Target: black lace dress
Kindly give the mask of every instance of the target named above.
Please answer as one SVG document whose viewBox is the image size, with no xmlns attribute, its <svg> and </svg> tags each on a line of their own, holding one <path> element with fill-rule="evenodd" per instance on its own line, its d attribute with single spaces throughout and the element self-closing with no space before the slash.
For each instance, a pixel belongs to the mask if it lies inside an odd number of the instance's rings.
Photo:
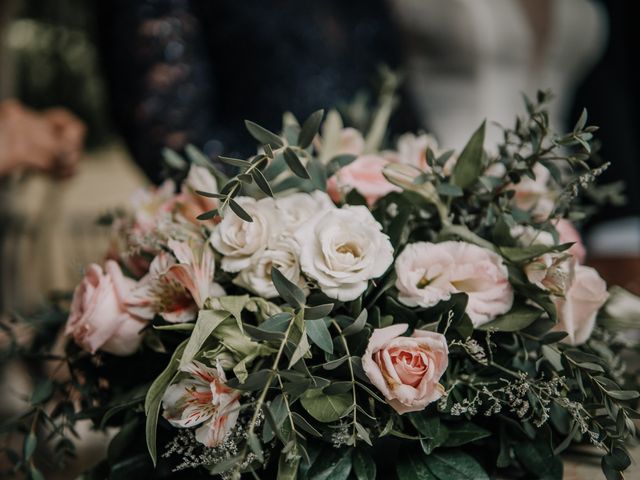
<svg viewBox="0 0 640 480">
<path fill-rule="evenodd" d="M 280 125 L 282 112 L 289 110 L 301 119 L 316 109 L 335 106 L 352 100 L 359 90 L 371 88 L 378 67 L 383 64 L 395 69 L 401 65 L 398 37 L 384 0 L 103 0 L 101 10 L 101 41 L 114 118 L 135 159 L 153 181 L 158 181 L 161 170 L 160 150 L 165 146 L 179 150 L 189 142 L 199 146 L 213 159 L 219 154 L 249 154 L 255 151 L 254 143 L 244 130 L 242 120 L 250 119 L 276 130 Z M 402 127 L 414 127 L 409 119 Z M 413 119 L 409 112 L 402 118 Z"/>
</svg>

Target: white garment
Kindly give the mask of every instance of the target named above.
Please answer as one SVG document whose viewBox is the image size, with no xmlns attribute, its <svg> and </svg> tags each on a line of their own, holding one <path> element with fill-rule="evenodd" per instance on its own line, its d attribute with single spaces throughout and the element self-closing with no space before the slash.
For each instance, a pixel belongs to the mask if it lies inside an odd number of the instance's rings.
<svg viewBox="0 0 640 480">
<path fill-rule="evenodd" d="M 536 66 L 535 37 L 521 5 L 517 0 L 391 0 L 397 20 L 406 37 L 408 82 L 416 108 L 424 125 L 436 136 L 442 147 L 460 149 L 484 119 L 512 127 L 516 115 L 524 112 L 522 92 L 533 98 L 538 89 L 551 89 L 556 97 L 550 108 L 550 122 L 556 128 L 565 128 L 568 113 L 577 85 L 602 53 L 606 38 L 606 15 L 602 8 L 590 0 L 551 0 L 550 5 L 551 24 Z M 486 147 L 490 150 L 502 140 L 500 130 L 488 124 Z"/>
</svg>

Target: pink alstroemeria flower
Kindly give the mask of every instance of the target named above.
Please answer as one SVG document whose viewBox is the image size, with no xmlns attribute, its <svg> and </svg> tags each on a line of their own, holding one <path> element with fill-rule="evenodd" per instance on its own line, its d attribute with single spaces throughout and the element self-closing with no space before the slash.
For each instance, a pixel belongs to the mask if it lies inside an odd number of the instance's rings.
<svg viewBox="0 0 640 480">
<path fill-rule="evenodd" d="M 222 287 L 213 281 L 215 266 L 213 253 L 207 244 L 195 245 L 185 242 L 169 240 L 169 246 L 172 250 L 175 257 L 166 252 L 162 252 L 155 257 L 146 276 L 141 279 L 138 286 L 133 293 L 129 302 L 130 309 L 143 318 L 151 319 L 157 313 L 167 321 L 173 323 L 179 323 L 193 320 L 208 297 L 214 297 L 225 295 Z"/>
<path fill-rule="evenodd" d="M 175 240 L 169 240 L 168 245 L 179 262 L 171 266 L 168 271 L 168 275 L 185 287 L 190 293 L 193 299 L 199 308 L 203 307 L 205 301 L 208 297 L 225 295 L 220 285 L 213 282 L 215 270 L 215 261 L 213 252 L 207 243 L 197 245 L 195 243 L 180 242 Z"/>
<path fill-rule="evenodd" d="M 162 400 L 164 409 L 163 416 L 174 426 L 180 428 L 188 428 L 201 425 L 195 432 L 196 440 L 208 447 L 214 447 L 220 445 L 229 431 L 233 428 L 237 421 L 240 407 L 240 392 L 227 387 L 225 374 L 219 363 L 215 369 L 196 361 L 182 369 L 191 376 L 168 387 Z"/>
</svg>

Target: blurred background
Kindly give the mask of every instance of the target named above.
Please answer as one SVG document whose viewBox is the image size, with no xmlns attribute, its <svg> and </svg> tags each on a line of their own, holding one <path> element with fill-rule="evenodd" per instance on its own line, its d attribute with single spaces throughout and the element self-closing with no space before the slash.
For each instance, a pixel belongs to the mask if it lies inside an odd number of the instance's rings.
<svg viewBox="0 0 640 480">
<path fill-rule="evenodd" d="M 105 229 L 95 221 L 100 215 L 125 204 L 135 188 L 162 178 L 161 148 L 181 149 L 189 142 L 201 147 L 212 159 L 222 152 L 246 154 L 252 143 L 241 125 L 246 117 L 277 130 L 284 109 L 302 117 L 314 110 L 374 97 L 379 65 L 386 65 L 403 75 L 402 102 L 391 125 L 395 131 L 424 129 L 434 133 L 444 147 L 459 148 L 483 118 L 509 124 L 522 109 L 521 94 L 550 87 L 558 96 L 550 111 L 556 129 L 570 128 L 584 106 L 588 109 L 591 123 L 600 126 L 601 158 L 613 163 L 601 179 L 605 183 L 625 181 L 626 205 L 609 207 L 580 227 L 590 246 L 590 262 L 597 265 L 608 280 L 640 293 L 640 136 L 638 72 L 634 64 L 638 33 L 631 13 L 632 3 L 621 0 L 409 0 L 297 1 L 100 0 L 0 0 L 0 156 L 6 164 L 0 167 L 0 310 L 29 311 L 42 303 L 47 292 L 73 288 L 84 264 L 101 257 L 108 241 Z M 499 129 L 489 130 L 487 149 L 499 141 Z"/>
<path fill-rule="evenodd" d="M 422 129 L 434 133 L 443 148 L 460 148 L 484 117 L 509 126 L 523 109 L 522 92 L 533 96 L 538 89 L 552 89 L 557 97 L 549 112 L 555 129 L 570 129 L 584 106 L 589 110 L 590 123 L 600 126 L 601 159 L 613 162 L 600 180 L 626 196 L 580 226 L 588 245 L 589 263 L 597 267 L 610 284 L 618 284 L 640 295 L 640 109 L 637 29 L 632 9 L 635 3 L 621 0 L 285 0 L 0 0 L 0 314 L 36 311 L 50 292 L 70 290 L 78 282 L 84 265 L 102 258 L 108 243 L 108 229 L 96 221 L 101 215 L 126 205 L 133 190 L 162 178 L 162 148 L 180 150 L 191 142 L 210 156 L 251 154 L 254 143 L 241 124 L 245 117 L 276 130 L 286 109 L 303 118 L 316 109 L 339 106 L 356 126 L 362 118 L 362 106 L 375 99 L 380 66 L 384 64 L 402 76 L 401 101 L 391 123 L 392 132 Z M 565 478 L 591 478 L 579 461 L 572 465 Z M 490 150 L 500 141 L 499 128 L 491 126 L 485 146 Z M 20 373 L 9 379 L 13 390 L 20 391 Z"/>
</svg>

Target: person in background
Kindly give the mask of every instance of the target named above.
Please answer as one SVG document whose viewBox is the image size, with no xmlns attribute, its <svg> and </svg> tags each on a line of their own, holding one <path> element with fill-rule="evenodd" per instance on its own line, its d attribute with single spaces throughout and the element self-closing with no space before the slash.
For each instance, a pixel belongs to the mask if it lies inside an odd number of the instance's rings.
<svg viewBox="0 0 640 480">
<path fill-rule="evenodd" d="M 55 178 L 62 179 L 70 177 L 75 173 L 83 148 L 86 129 L 83 123 L 66 109 L 57 108 L 39 112 L 34 111 L 15 100 L 6 100 L 0 103 L 0 178 L 17 171 L 37 171 L 49 174 Z"/>
<path fill-rule="evenodd" d="M 381 64 L 396 70 L 402 68 L 402 50 L 387 0 L 308 0 L 268 0 L 104 0 L 98 3 L 102 59 L 114 122 L 125 140 L 136 162 L 154 183 L 162 181 L 162 148 L 180 151 L 190 142 L 200 148 L 213 160 L 221 154 L 233 156 L 252 154 L 253 142 L 243 128 L 243 120 L 248 119 L 273 130 L 280 128 L 282 111 L 290 111 L 300 120 L 319 108 L 339 107 L 352 101 L 361 90 L 371 87 Z M 403 111 L 394 115 L 396 131 L 414 129 L 417 125 L 407 102 L 402 102 Z"/>
</svg>

